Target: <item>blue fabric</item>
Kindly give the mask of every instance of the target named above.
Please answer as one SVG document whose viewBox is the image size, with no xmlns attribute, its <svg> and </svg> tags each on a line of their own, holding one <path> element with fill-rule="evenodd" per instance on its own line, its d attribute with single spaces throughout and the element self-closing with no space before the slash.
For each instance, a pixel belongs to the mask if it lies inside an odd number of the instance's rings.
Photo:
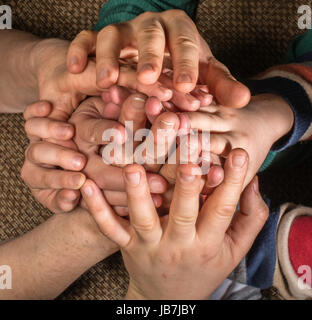
<svg viewBox="0 0 312 320">
<path fill-rule="evenodd" d="M 251 249 L 246 257 L 247 281 L 248 285 L 256 287 L 263 289 L 269 288 L 273 283 L 276 261 L 276 236 L 278 223 L 280 214 L 280 210 L 278 209 L 270 212 L 269 217 L 264 227 L 256 239 Z"/>
</svg>

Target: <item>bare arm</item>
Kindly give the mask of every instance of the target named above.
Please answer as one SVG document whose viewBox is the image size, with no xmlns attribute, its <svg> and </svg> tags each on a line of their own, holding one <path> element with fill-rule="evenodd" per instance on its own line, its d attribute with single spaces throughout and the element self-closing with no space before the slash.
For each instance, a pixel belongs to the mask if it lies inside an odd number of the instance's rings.
<svg viewBox="0 0 312 320">
<path fill-rule="evenodd" d="M 33 57 L 34 47 L 39 43 L 40 39 L 28 33 L 15 30 L 1 30 L 0 35 L 0 112 L 12 113 L 15 112 L 23 112 L 27 104 L 29 104 L 37 99 L 38 101 L 38 88 L 36 74 L 36 65 Z"/>
<path fill-rule="evenodd" d="M 96 263 L 104 259 L 118 250 L 116 245 L 100 233 L 98 228 L 88 212 L 82 209 L 78 209 L 73 212 L 66 214 L 57 214 L 53 216 L 44 223 L 28 233 L 14 240 L 7 242 L 0 246 L 0 265 L 7 265 L 11 267 L 12 271 L 12 290 L 0 290 L 0 299 L 52 299 L 56 297 L 61 293 L 82 274 Z"/>
</svg>

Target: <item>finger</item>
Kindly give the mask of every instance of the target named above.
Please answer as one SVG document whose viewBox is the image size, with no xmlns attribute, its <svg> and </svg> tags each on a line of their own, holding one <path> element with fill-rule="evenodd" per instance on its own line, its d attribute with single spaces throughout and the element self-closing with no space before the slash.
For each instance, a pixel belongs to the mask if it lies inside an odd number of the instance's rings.
<svg viewBox="0 0 312 320">
<path fill-rule="evenodd" d="M 239 263 L 249 250 L 254 242 L 258 234 L 263 227 L 269 215 L 269 211 L 259 192 L 258 179 L 256 176 L 248 186 L 247 186 L 242 195 L 240 205 L 240 211 L 235 216 L 227 233 L 231 240 L 233 256 L 235 261 Z"/>
<path fill-rule="evenodd" d="M 112 102 L 118 105 L 122 105 L 124 103 L 131 93 L 127 88 L 122 87 L 115 85 L 110 88 L 109 91 L 111 99 Z"/>
<path fill-rule="evenodd" d="M 32 164 L 26 163 L 23 167 L 21 172 L 22 178 L 25 182 L 30 188 L 39 189 L 67 189 L 78 190 L 82 186 L 85 181 L 85 176 L 81 173 L 59 170 L 53 169 L 49 169 L 31 165 Z"/>
<path fill-rule="evenodd" d="M 110 102 L 106 104 L 103 111 L 103 117 L 108 120 L 118 120 L 118 119 L 120 115 L 121 110 L 120 106 L 111 102 Z"/>
<path fill-rule="evenodd" d="M 175 19 L 169 19 L 167 23 L 168 45 L 172 58 L 174 74 L 174 86 L 179 92 L 187 93 L 193 90 L 197 82 L 198 76 L 199 54 L 199 37 L 197 29 L 193 22 L 186 14 L 181 12 Z"/>
<path fill-rule="evenodd" d="M 226 121 L 219 116 L 218 115 L 204 112 L 197 111 L 199 112 L 187 112 L 183 113 L 189 122 L 189 126 L 190 128 L 204 131 L 214 131 L 219 133 L 221 132 L 225 132 L 230 130 L 230 126 L 228 121 Z"/>
<path fill-rule="evenodd" d="M 145 106 L 145 110 L 148 120 L 153 124 L 158 116 L 165 111 L 160 100 L 155 97 L 151 97 L 147 99 Z"/>
<path fill-rule="evenodd" d="M 140 238 L 141 239 L 146 242 L 157 242 L 160 240 L 162 232 L 159 219 L 153 202 L 147 182 L 145 171 L 140 165 L 130 165 L 125 167 L 123 171 L 128 199 L 128 205 L 131 223 L 132 226 Z"/>
<path fill-rule="evenodd" d="M 127 121 L 131 121 L 133 127 L 132 131 L 135 135 L 135 133 L 138 129 L 145 128 L 146 120 L 145 108 L 146 96 L 142 94 L 138 93 L 136 93 L 131 95 L 127 98 L 123 104 L 120 115 L 119 120 L 119 122 L 125 125 Z"/>
<path fill-rule="evenodd" d="M 214 242 L 219 245 L 223 241 L 226 231 L 230 224 L 236 209 L 243 187 L 248 167 L 248 155 L 243 149 L 235 149 L 230 154 L 225 164 L 225 174 L 223 183 L 216 189 L 204 204 L 199 216 L 198 233 L 200 237 L 206 241 Z"/>
<path fill-rule="evenodd" d="M 101 189 L 109 190 L 114 191 L 125 191 L 125 185 L 122 173 L 122 169 L 114 166 L 106 165 L 100 156 L 95 155 L 89 157 L 84 172 L 90 179 L 94 180 Z M 147 178 L 148 182 L 151 192 L 157 194 L 161 194 L 165 192 L 167 187 L 166 179 L 157 174 L 147 173 Z"/>
<path fill-rule="evenodd" d="M 207 91 L 207 86 L 200 86 L 198 85 L 191 93 L 191 95 L 200 101 L 200 107 L 206 107 L 210 106 L 213 100 L 213 96 Z"/>
<path fill-rule="evenodd" d="M 173 146 L 176 142 L 176 136 L 178 132 L 179 126 L 179 119 L 177 115 L 169 112 L 165 112 L 160 115 L 156 120 L 152 127 L 150 132 L 144 143 L 137 148 L 135 152 L 135 162 L 140 163 L 145 163 L 145 167 L 148 171 L 153 172 L 158 172 L 160 168 L 166 161 L 167 156 L 169 151 Z"/>
<path fill-rule="evenodd" d="M 130 29 L 128 24 L 124 23 L 124 24 L 115 25 L 111 25 L 107 26 L 100 31 L 98 35 L 97 41 L 96 54 L 97 60 L 96 64 L 97 80 L 97 84 L 101 89 L 107 88 L 117 83 L 119 75 L 119 60 L 121 49 L 127 45 L 128 41 L 131 41 L 132 30 Z"/>
<path fill-rule="evenodd" d="M 76 37 L 71 43 L 68 50 L 67 59 L 67 65 L 68 71 L 75 74 L 83 72 L 86 67 L 89 55 L 95 53 L 95 50 L 97 42 L 97 37 L 98 31 L 93 31 L 85 30 L 80 32 Z"/>
<path fill-rule="evenodd" d="M 127 132 L 127 140 L 125 144 L 118 150 L 114 151 L 114 155 L 112 161 L 110 161 L 111 164 L 119 167 L 123 167 L 128 164 L 133 162 L 133 152 L 136 148 L 140 142 L 136 138 L 136 134 L 139 129 L 145 129 L 146 121 L 145 106 L 146 96 L 140 93 L 136 93 L 129 96 L 125 101 L 122 106 L 119 118 L 119 122 L 124 125 Z M 107 155 L 111 160 L 111 154 L 108 149 L 103 151 L 103 156 Z"/>
<path fill-rule="evenodd" d="M 114 206 L 113 209 L 116 213 L 117 214 L 121 217 L 127 217 L 129 216 L 129 212 L 128 207 L 124 207 Z"/>
<path fill-rule="evenodd" d="M 207 175 L 204 187 L 201 193 L 205 195 L 208 195 L 212 193 L 214 189 L 222 183 L 224 178 L 224 171 L 222 167 L 218 165 L 215 165 L 211 167 Z"/>
<path fill-rule="evenodd" d="M 95 183 L 88 179 L 83 186 L 81 190 L 83 198 L 85 201 L 91 214 L 99 227 L 102 233 L 111 240 L 118 244 L 119 246 L 124 247 L 129 243 L 130 239 L 130 235 L 128 231 L 128 222 L 120 217 L 116 215 L 105 199 L 101 191 L 96 185 Z"/>
<path fill-rule="evenodd" d="M 55 201 L 55 205 L 54 205 L 57 210 L 58 207 L 61 212 L 69 212 L 76 208 L 79 202 L 80 198 L 81 195 L 80 190 L 68 190 L 65 189 L 57 191 Z"/>
<path fill-rule="evenodd" d="M 123 125 L 116 121 L 112 120 L 98 118 L 94 118 L 89 116 L 84 116 L 80 118 L 83 120 L 83 127 L 77 128 L 77 133 L 82 140 L 93 145 L 104 145 L 109 143 L 113 141 L 114 142 L 121 145 L 126 141 L 126 131 Z"/>
<path fill-rule="evenodd" d="M 161 23 L 158 19 L 152 18 L 144 20 L 142 24 L 138 27 L 138 51 L 139 55 L 138 68 L 137 79 L 143 84 L 149 85 L 156 83 L 162 70 L 163 60 L 165 48 L 166 39 L 165 32 Z"/>
<path fill-rule="evenodd" d="M 165 165 L 160 168 L 160 174 L 171 184 L 175 184 L 176 180 L 176 176 L 179 164 L 186 164 L 190 163 L 197 164 L 199 161 L 199 157 L 202 150 L 202 140 L 200 135 L 189 134 L 185 136 L 181 137 L 179 146 L 177 147 L 176 152 L 172 152 L 167 161 Z"/>
<path fill-rule="evenodd" d="M 178 169 L 176 184 L 170 210 L 168 226 L 166 230 L 166 234 L 172 241 L 180 243 L 186 243 L 193 240 L 196 233 L 196 229 L 195 227 L 199 209 L 199 201 L 201 172 L 199 167 L 195 165 L 180 165 Z"/>
<path fill-rule="evenodd" d="M 200 75 L 199 73 L 200 82 L 208 86 L 211 94 L 215 97 L 219 104 L 232 107 L 239 108 L 246 106 L 249 102 L 251 97 L 249 89 L 241 83 L 237 81 L 231 74 L 227 67 L 214 58 L 212 54 L 210 49 L 205 41 L 201 37 L 200 41 L 202 54 L 201 61 L 199 65 Z"/>
<path fill-rule="evenodd" d="M 25 131 L 29 137 L 36 137 L 40 139 L 48 139 L 50 138 L 60 140 L 67 140 L 71 139 L 74 135 L 74 127 L 70 124 L 46 118 L 31 118 L 25 122 Z"/>
<path fill-rule="evenodd" d="M 127 207 L 128 205 L 128 203 L 127 194 L 124 192 L 115 191 L 103 190 L 104 195 L 108 203 L 112 206 L 116 206 Z M 152 194 L 152 199 L 156 208 L 158 208 L 160 207 L 162 203 L 162 199 L 160 195 L 156 194 Z"/>
<path fill-rule="evenodd" d="M 152 96 L 157 97 L 161 101 L 169 101 L 172 97 L 172 91 L 158 82 L 154 84 L 150 85 L 146 85 L 141 83 L 137 81 L 136 76 L 136 70 L 128 66 L 120 66 L 120 72 L 118 80 L 118 85 L 121 86 L 126 87 L 130 89 L 135 90 L 147 95 L 147 96 L 152 97 Z"/>
<path fill-rule="evenodd" d="M 44 207 L 48 208 L 51 212 L 56 213 L 62 213 L 72 211 L 78 204 L 80 196 L 80 191 L 70 190 L 61 190 L 45 189 L 43 190 L 31 189 L 32 193 L 38 202 L 40 202 Z"/>
<path fill-rule="evenodd" d="M 172 90 L 172 98 L 169 100 L 176 106 L 181 110 L 190 111 L 195 111 L 199 109 L 201 105 L 201 101 L 196 97 L 193 95 L 188 93 L 180 92 L 174 89 L 172 81 L 172 79 L 167 76 L 163 75 L 161 75 L 160 80 L 161 84 L 171 90 Z"/>
<path fill-rule="evenodd" d="M 26 158 L 31 162 L 38 165 L 42 165 L 57 166 L 62 168 L 66 170 L 78 171 L 82 170 L 86 163 L 86 159 L 85 156 L 77 152 L 52 143 L 46 142 L 37 142 L 30 145 L 26 151 Z"/>
<path fill-rule="evenodd" d="M 49 115 L 52 110 L 52 106 L 49 102 L 45 101 L 39 101 L 37 102 L 32 104 L 28 106 L 25 110 L 23 114 L 24 118 L 26 121 L 30 119 L 30 118 L 39 117 L 45 117 Z"/>
</svg>

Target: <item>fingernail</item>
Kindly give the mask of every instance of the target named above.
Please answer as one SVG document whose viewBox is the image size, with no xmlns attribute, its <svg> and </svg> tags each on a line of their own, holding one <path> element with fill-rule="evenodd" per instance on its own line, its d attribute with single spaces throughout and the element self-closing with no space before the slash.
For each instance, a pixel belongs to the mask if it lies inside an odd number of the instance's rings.
<svg viewBox="0 0 312 320">
<path fill-rule="evenodd" d="M 85 194 L 87 197 L 91 197 L 93 194 L 93 190 L 91 186 L 86 186 L 83 190 Z"/>
<path fill-rule="evenodd" d="M 80 168 L 83 164 L 83 158 L 81 157 L 75 157 L 72 159 L 72 163 L 75 168 Z"/>
<path fill-rule="evenodd" d="M 75 65 L 79 63 L 79 61 L 77 57 L 75 56 L 74 56 L 70 59 L 69 64 L 69 66 Z"/>
<path fill-rule="evenodd" d="M 83 177 L 81 174 L 75 174 L 77 175 L 73 175 L 72 178 L 72 186 L 75 187 L 79 187 L 81 184 Z"/>
<path fill-rule="evenodd" d="M 97 76 L 98 80 L 106 79 L 109 75 L 109 71 L 106 69 L 102 69 L 102 70 L 98 72 Z"/>
<path fill-rule="evenodd" d="M 129 184 L 134 187 L 135 186 L 139 185 L 140 181 L 140 172 L 136 172 L 134 173 L 125 173 L 126 178 Z"/>
<path fill-rule="evenodd" d="M 136 109 L 142 109 L 146 106 L 145 105 L 146 100 L 139 96 L 135 96 L 137 97 L 134 97 L 132 106 Z"/>
<path fill-rule="evenodd" d="M 243 167 L 246 161 L 246 157 L 242 155 L 237 155 L 232 158 L 232 163 L 234 167 L 241 168 Z"/>
<path fill-rule="evenodd" d="M 189 76 L 191 75 L 185 74 L 180 74 L 177 79 L 177 83 L 191 83 L 192 81 L 191 77 Z"/>
<path fill-rule="evenodd" d="M 46 112 L 46 110 L 47 102 L 42 102 L 38 105 L 37 109 L 40 115 L 41 114 L 45 114 Z"/>
<path fill-rule="evenodd" d="M 169 129 L 174 127 L 174 123 L 172 122 L 167 121 L 163 120 L 162 121 L 161 119 L 160 124 L 161 129 Z"/>
<path fill-rule="evenodd" d="M 182 172 L 180 172 L 180 176 L 181 180 L 183 180 L 185 182 L 191 182 L 195 180 L 195 176 L 193 175 L 186 174 Z"/>
<path fill-rule="evenodd" d="M 146 64 L 142 65 L 142 66 L 139 71 L 139 72 L 146 71 L 154 71 L 154 69 L 152 65 L 150 64 Z"/>
<path fill-rule="evenodd" d="M 65 137 L 71 133 L 71 126 L 69 125 L 64 125 L 60 126 L 57 133 L 58 137 Z"/>
</svg>

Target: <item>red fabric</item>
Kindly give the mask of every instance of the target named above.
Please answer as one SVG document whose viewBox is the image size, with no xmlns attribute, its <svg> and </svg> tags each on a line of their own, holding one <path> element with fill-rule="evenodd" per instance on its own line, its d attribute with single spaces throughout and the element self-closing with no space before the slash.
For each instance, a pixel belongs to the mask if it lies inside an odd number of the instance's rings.
<svg viewBox="0 0 312 320">
<path fill-rule="evenodd" d="M 298 272 L 299 267 L 304 265 L 309 266 L 312 271 L 312 216 L 301 216 L 294 221 L 291 227 L 288 240 L 290 260 L 293 267 L 299 278 L 304 274 Z M 309 283 L 308 284 L 312 287 L 311 276 L 305 275 Z"/>
</svg>

